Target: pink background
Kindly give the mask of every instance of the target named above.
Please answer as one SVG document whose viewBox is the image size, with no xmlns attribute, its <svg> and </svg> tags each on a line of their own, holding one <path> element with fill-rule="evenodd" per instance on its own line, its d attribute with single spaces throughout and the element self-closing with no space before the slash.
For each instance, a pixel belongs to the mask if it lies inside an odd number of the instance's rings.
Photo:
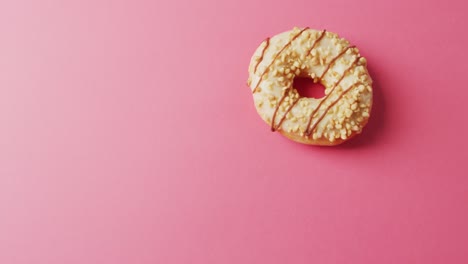
<svg viewBox="0 0 468 264">
<path fill-rule="evenodd" d="M 253 264 L 315 263 L 319 264 L 468 263 L 468 120 L 467 116 L 468 46 L 466 1 L 401 0 L 389 1 L 361 0 L 294 1 L 136 0 L 1 0 L 0 5 L 0 264 L 140 263 Z M 375 91 L 373 115 L 362 136 L 340 147 L 323 148 L 300 145 L 271 132 L 255 111 L 250 90 L 246 87 L 247 69 L 251 54 L 264 38 L 289 29 L 295 25 L 338 32 L 359 47 L 368 60 Z"/>
</svg>

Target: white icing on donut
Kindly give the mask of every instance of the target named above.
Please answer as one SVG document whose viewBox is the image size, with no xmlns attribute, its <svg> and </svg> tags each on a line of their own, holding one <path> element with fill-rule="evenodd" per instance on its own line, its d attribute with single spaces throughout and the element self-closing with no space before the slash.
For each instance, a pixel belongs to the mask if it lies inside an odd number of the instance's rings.
<svg viewBox="0 0 468 264">
<path fill-rule="evenodd" d="M 350 46 L 348 41 L 331 32 L 295 28 L 290 31 L 279 34 L 262 42 L 253 55 L 249 68 L 249 79 L 248 83 L 252 90 L 255 104 L 257 111 L 264 121 L 271 125 L 273 130 L 278 130 L 286 136 L 296 141 L 310 144 L 331 145 L 343 142 L 361 131 L 369 117 L 372 104 L 372 82 L 366 67 L 366 60 L 360 56 L 357 48 Z M 325 88 L 325 97 L 319 99 L 300 97 L 296 89 L 292 88 L 294 77 L 309 77 L 322 84 Z"/>
</svg>

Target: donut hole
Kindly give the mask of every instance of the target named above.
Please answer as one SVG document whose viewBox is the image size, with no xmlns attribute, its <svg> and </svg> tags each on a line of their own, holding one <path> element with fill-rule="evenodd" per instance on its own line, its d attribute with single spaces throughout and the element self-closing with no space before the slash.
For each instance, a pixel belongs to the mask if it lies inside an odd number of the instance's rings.
<svg viewBox="0 0 468 264">
<path fill-rule="evenodd" d="M 314 83 L 312 79 L 311 78 L 297 77 L 293 80 L 293 86 L 298 92 L 301 97 L 314 98 L 319 99 L 324 97 L 325 95 L 325 87 L 319 83 Z"/>
</svg>

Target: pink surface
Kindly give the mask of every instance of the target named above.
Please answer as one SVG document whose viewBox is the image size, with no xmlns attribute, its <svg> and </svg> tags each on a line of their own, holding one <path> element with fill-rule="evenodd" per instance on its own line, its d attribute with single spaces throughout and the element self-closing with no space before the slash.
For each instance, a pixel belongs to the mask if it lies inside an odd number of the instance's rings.
<svg viewBox="0 0 468 264">
<path fill-rule="evenodd" d="M 0 264 L 139 263 L 254 264 L 315 263 L 319 264 L 468 263 L 468 178 L 467 61 L 467 5 L 465 1 L 376 1 L 372 0 L 286 1 L 250 1 L 178 0 L 174 1 L 86 0 L 1 0 L 0 9 Z M 295 25 L 338 32 L 359 47 L 368 60 L 375 87 L 373 116 L 363 134 L 348 144 L 334 148 L 322 148 L 300 145 L 271 132 L 255 111 L 250 90 L 245 86 L 250 55 L 264 38 L 289 29 Z"/>
</svg>

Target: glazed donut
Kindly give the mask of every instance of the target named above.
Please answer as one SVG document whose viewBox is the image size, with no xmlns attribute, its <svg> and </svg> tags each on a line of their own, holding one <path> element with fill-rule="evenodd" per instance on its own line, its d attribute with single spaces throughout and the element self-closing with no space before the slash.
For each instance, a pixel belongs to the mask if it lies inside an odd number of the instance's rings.
<svg viewBox="0 0 468 264">
<path fill-rule="evenodd" d="M 305 144 L 320 145 L 337 145 L 351 138 L 360 133 L 370 117 L 372 102 L 372 80 L 367 70 L 367 63 L 365 58 L 361 57 L 357 48 L 350 45 L 348 41 L 331 32 L 324 30 L 319 31 L 307 28 L 293 28 L 295 29 L 274 36 L 263 41 L 253 54 L 249 67 L 249 77 L 247 83 L 253 94 L 254 102 L 257 112 L 266 123 L 270 125 L 272 131 L 278 131 L 289 139 Z M 301 97 L 298 92 L 293 86 L 294 77 L 308 77 L 321 84 L 325 87 L 325 96 L 321 99 Z"/>
</svg>

